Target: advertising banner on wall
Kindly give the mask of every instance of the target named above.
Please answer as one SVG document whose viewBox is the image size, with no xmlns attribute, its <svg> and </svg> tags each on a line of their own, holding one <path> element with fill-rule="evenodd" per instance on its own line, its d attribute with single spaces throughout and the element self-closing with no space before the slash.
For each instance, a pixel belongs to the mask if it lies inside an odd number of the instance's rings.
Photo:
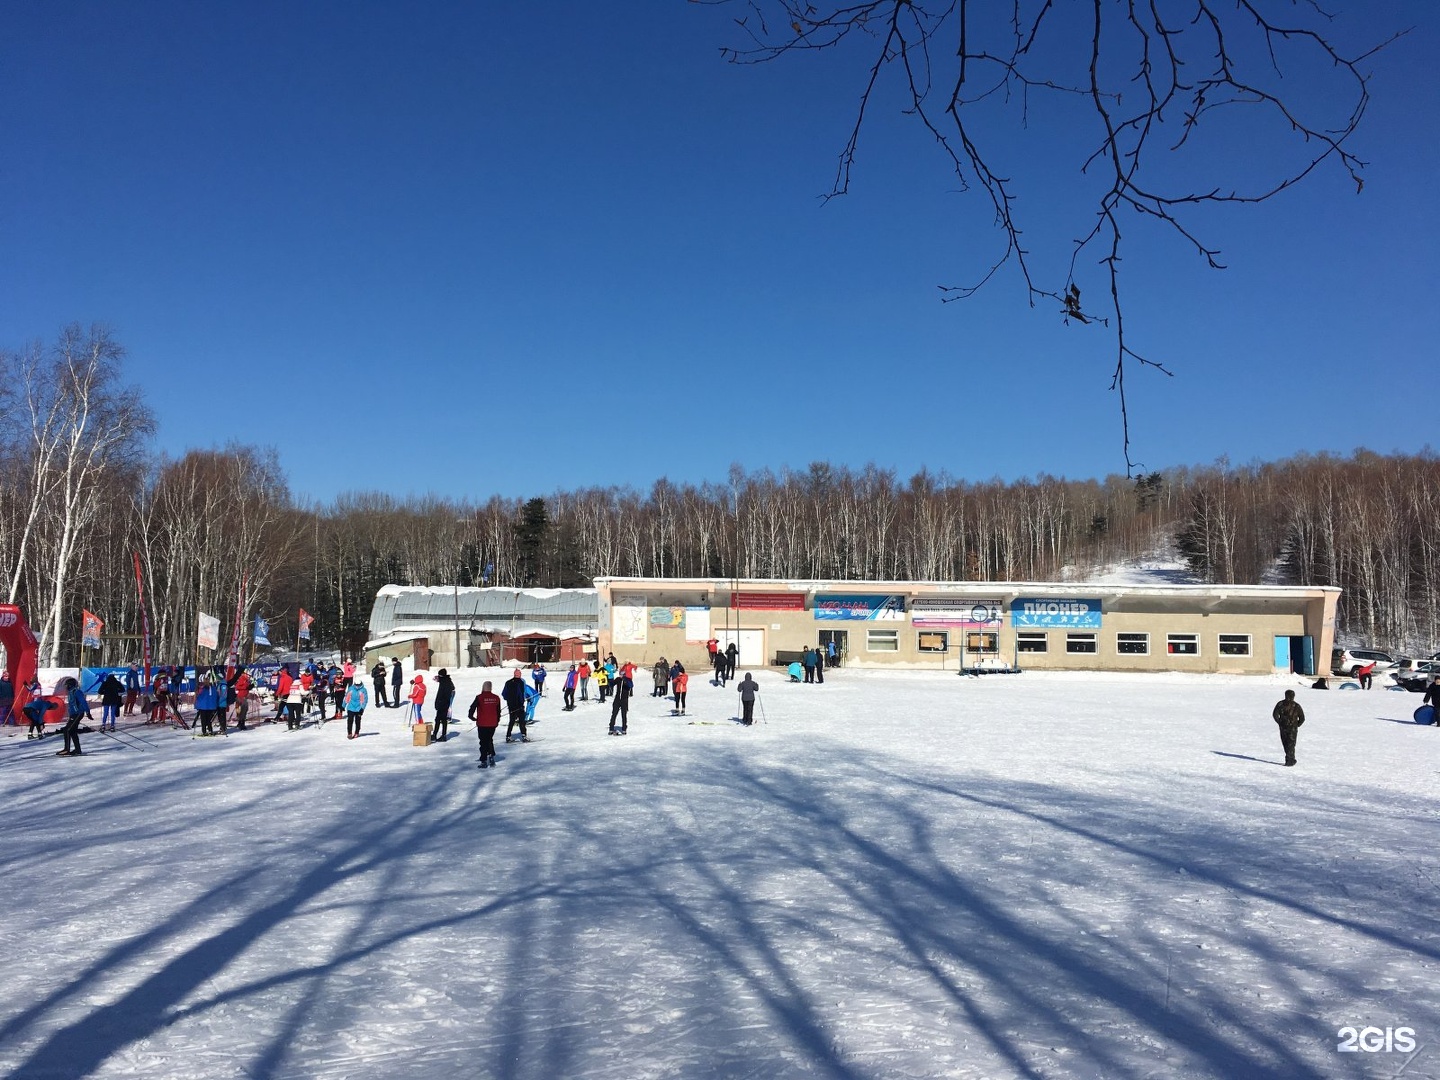
<svg viewBox="0 0 1440 1080">
<path fill-rule="evenodd" d="M 1003 618 L 1003 606 L 1001 601 L 986 599 L 970 599 L 954 597 L 942 597 L 936 598 L 918 597 L 911 600 L 912 624 L 919 627 L 978 629 L 999 629 Z"/>
<path fill-rule="evenodd" d="M 903 621 L 905 616 L 904 597 L 899 595 L 833 594 L 818 594 L 815 599 L 814 618 L 818 620 L 835 621 Z"/>
<path fill-rule="evenodd" d="M 612 607 L 612 640 L 615 645 L 642 645 L 648 642 L 647 613 L 648 609 L 645 594 L 616 594 Z"/>
<path fill-rule="evenodd" d="M 732 593 L 731 606 L 738 609 L 785 611 L 803 611 L 805 606 L 805 597 L 803 593 L 787 592 L 768 592 L 739 591 Z"/>
<path fill-rule="evenodd" d="M 649 622 L 651 627 L 674 628 L 682 628 L 685 624 L 685 608 L 677 606 L 671 607 L 650 607 Z"/>
<path fill-rule="evenodd" d="M 711 634 L 710 608 L 693 606 L 686 608 L 684 622 L 686 643 L 703 643 L 707 641 Z"/>
<path fill-rule="evenodd" d="M 1021 597 L 1013 600 L 1011 604 L 1012 625 L 1016 627 L 1037 628 L 1099 628 L 1102 624 L 1100 599 Z"/>
</svg>

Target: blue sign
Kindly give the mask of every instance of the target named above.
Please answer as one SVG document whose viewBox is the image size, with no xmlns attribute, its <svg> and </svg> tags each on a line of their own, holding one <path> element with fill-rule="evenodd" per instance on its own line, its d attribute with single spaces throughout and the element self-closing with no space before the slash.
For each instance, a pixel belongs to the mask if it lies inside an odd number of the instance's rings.
<svg viewBox="0 0 1440 1080">
<path fill-rule="evenodd" d="M 815 597 L 813 615 L 816 620 L 903 621 L 905 616 L 904 596 L 879 594 L 820 594 Z"/>
<path fill-rule="evenodd" d="M 1032 598 L 1018 597 L 1011 602 L 1012 626 L 1019 628 L 1101 628 L 1101 599 L 1053 598 Z"/>
<path fill-rule="evenodd" d="M 268 621 L 256 615 L 254 625 L 253 640 L 255 644 L 269 646 L 271 643 L 268 637 Z"/>
</svg>

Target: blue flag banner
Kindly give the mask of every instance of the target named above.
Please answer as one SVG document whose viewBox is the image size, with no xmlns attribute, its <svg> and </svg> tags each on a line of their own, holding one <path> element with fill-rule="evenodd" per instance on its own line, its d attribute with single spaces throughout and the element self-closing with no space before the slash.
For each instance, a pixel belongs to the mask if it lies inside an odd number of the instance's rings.
<svg viewBox="0 0 1440 1080">
<path fill-rule="evenodd" d="M 255 644 L 269 646 L 271 643 L 268 637 L 268 621 L 256 615 L 254 625 L 253 640 Z"/>
</svg>

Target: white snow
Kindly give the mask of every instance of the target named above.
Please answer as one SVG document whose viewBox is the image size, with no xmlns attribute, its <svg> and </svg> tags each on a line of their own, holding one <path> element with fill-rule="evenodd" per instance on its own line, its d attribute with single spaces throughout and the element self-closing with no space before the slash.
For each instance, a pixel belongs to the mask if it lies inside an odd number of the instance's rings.
<svg viewBox="0 0 1440 1080">
<path fill-rule="evenodd" d="M 82 759 L 55 759 L 59 741 L 0 737 L 0 791 L 9 810 L 2 862 L 10 912 L 1 942 L 0 1073 L 18 1077 L 526 1078 L 793 1077 L 875 1078 L 1440 1076 L 1440 882 L 1435 791 L 1440 730 L 1411 723 L 1418 694 L 1311 690 L 1292 678 L 1069 673 L 959 678 L 955 674 L 835 671 L 817 688 L 760 672 L 764 722 L 748 730 L 733 723 L 736 694 L 694 678 L 688 718 L 671 717 L 641 673 L 626 738 L 605 735 L 609 709 L 589 702 L 563 714 L 554 670 L 529 745 L 501 745 L 498 769 L 477 771 L 473 726 L 457 720 L 450 743 L 414 748 L 400 710 L 368 710 L 365 737 L 347 742 L 340 722 L 291 734 L 276 725 L 202 741 L 169 729 L 131 727 L 146 745 L 88 734 Z M 1337 1053 L 1346 1025 L 1415 1028 L 1417 1052 Z M 1307 712 L 1296 768 L 1284 768 L 1270 709 L 1293 686 Z M 485 676 L 499 682 L 509 671 L 458 673 L 460 716 Z"/>
</svg>

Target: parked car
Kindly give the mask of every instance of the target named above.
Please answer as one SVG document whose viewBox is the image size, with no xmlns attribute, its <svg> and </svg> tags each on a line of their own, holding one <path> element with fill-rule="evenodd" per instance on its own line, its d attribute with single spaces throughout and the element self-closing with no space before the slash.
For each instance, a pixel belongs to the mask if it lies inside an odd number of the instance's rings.
<svg viewBox="0 0 1440 1080">
<path fill-rule="evenodd" d="M 1395 683 L 1407 690 L 1414 692 L 1424 692 L 1435 677 L 1440 677 L 1440 658 L 1430 660 L 1412 661 L 1402 660 L 1400 666 L 1389 674 Z"/>
<path fill-rule="evenodd" d="M 1332 654 L 1332 672 L 1350 676 L 1356 676 L 1360 668 L 1374 663 L 1374 674 L 1381 675 L 1391 672 L 1399 666 L 1398 662 L 1391 654 L 1376 650 L 1357 648 L 1335 648 Z"/>
</svg>

